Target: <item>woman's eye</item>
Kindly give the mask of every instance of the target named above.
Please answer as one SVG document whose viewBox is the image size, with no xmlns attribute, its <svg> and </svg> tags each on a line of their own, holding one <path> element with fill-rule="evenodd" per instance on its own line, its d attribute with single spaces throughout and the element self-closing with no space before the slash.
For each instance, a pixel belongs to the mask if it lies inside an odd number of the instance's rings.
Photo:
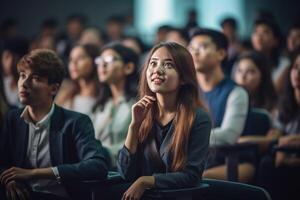
<svg viewBox="0 0 300 200">
<path fill-rule="evenodd" d="M 152 61 L 148 64 L 152 67 L 156 65 L 156 62 Z"/>
<path fill-rule="evenodd" d="M 40 77 L 36 75 L 31 77 L 33 78 L 32 79 L 36 81 L 39 81 Z"/>
<path fill-rule="evenodd" d="M 25 74 L 20 73 L 19 76 L 20 78 L 24 79 L 25 78 Z"/>
<path fill-rule="evenodd" d="M 171 63 L 167 63 L 164 65 L 165 67 L 171 69 L 169 68 L 173 68 L 173 64 Z"/>
</svg>

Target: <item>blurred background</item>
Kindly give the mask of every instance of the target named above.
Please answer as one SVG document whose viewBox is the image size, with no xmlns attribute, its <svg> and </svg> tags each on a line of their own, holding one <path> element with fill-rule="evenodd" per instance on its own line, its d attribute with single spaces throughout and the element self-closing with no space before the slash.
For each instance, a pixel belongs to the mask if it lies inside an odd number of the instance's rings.
<svg viewBox="0 0 300 200">
<path fill-rule="evenodd" d="M 238 32 L 241 38 L 245 39 L 250 36 L 255 17 L 261 12 L 271 12 L 282 29 L 283 33 L 286 33 L 288 28 L 299 13 L 300 7 L 300 1 L 296 0 L 291 0 L 287 1 L 281 0 L 109 0 L 91 0 L 87 1 L 73 0 L 66 0 L 62 1 L 58 0 L 28 0 L 24 1 L 12 0 L 2 0 L 0 4 L 0 21 L 3 29 L 4 22 L 8 19 L 15 20 L 17 26 L 15 31 L 21 33 L 27 37 L 34 37 L 39 31 L 44 20 L 49 19 L 55 20 L 59 32 L 66 31 L 66 24 L 68 17 L 74 14 L 79 14 L 85 17 L 85 26 L 95 26 L 104 31 L 108 20 L 112 17 L 120 18 L 124 26 L 126 34 L 139 35 L 142 40 L 148 44 L 153 42 L 157 28 L 166 24 L 174 26 L 183 27 L 188 23 L 189 18 L 195 18 L 195 22 L 200 26 L 220 29 L 220 23 L 223 18 L 228 17 L 234 17 L 238 23 Z"/>
</svg>

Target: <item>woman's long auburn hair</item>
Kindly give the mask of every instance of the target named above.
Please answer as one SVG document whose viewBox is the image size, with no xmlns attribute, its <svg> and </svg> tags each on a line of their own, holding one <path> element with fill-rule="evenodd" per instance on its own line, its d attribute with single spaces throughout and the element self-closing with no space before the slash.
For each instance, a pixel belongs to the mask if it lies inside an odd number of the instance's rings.
<svg viewBox="0 0 300 200">
<path fill-rule="evenodd" d="M 183 83 L 178 90 L 177 101 L 177 111 L 173 121 L 174 127 L 174 133 L 169 148 L 172 158 L 172 165 L 171 167 L 172 171 L 177 171 L 183 169 L 185 166 L 187 158 L 187 151 L 190 133 L 195 117 L 197 107 L 203 107 L 203 105 L 199 98 L 195 67 L 194 68 L 193 58 L 186 48 L 174 42 L 167 42 L 165 43 L 160 43 L 153 47 L 146 60 L 141 76 L 139 86 L 139 97 L 141 98 L 146 95 L 155 96 L 155 93 L 151 91 L 147 83 L 146 72 L 151 58 L 154 52 L 160 48 L 166 48 L 171 55 L 174 61 L 175 67 L 180 79 Z M 156 105 L 151 107 L 148 114 L 142 124 L 139 131 L 139 143 L 142 143 L 150 136 L 151 132 L 158 108 L 157 103 Z"/>
</svg>

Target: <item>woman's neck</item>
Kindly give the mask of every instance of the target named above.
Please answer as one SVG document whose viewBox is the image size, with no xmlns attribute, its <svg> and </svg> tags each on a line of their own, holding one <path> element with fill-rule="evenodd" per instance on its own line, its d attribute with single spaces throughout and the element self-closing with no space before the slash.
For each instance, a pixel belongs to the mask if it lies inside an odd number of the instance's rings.
<svg viewBox="0 0 300 200">
<path fill-rule="evenodd" d="M 120 101 L 120 99 L 124 96 L 125 84 L 125 80 L 119 80 L 117 83 L 113 83 L 109 84 L 110 89 L 112 94 L 112 99 L 114 104 L 118 104 Z"/>
<path fill-rule="evenodd" d="M 296 88 L 298 89 L 294 89 L 294 94 L 296 101 L 299 107 L 300 105 L 300 89 Z"/>
<path fill-rule="evenodd" d="M 161 94 L 157 93 L 156 95 L 157 99 L 158 109 L 159 110 L 158 114 L 157 119 L 160 123 L 164 125 L 168 123 L 169 121 L 173 119 L 176 113 L 177 109 L 177 96 L 178 92 L 171 92 L 173 93 Z"/>
<path fill-rule="evenodd" d="M 96 91 L 96 85 L 94 81 L 90 80 L 90 81 L 83 79 L 82 79 L 78 82 L 80 90 L 79 94 L 82 96 L 91 96 L 93 97 L 97 95 L 95 91 Z"/>
</svg>

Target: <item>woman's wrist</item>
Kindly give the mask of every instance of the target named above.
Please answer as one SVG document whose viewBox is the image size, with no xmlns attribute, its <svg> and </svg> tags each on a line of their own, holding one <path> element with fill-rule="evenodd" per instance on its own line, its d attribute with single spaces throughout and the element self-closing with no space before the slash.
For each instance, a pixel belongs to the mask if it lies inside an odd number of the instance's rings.
<svg viewBox="0 0 300 200">
<path fill-rule="evenodd" d="M 153 188 L 155 183 L 155 177 L 153 176 L 143 176 L 139 178 L 139 179 L 141 183 L 145 189 L 148 188 Z"/>
<path fill-rule="evenodd" d="M 129 131 L 130 130 L 135 133 L 137 133 L 138 132 L 141 125 L 137 123 L 130 123 L 129 127 Z"/>
</svg>

